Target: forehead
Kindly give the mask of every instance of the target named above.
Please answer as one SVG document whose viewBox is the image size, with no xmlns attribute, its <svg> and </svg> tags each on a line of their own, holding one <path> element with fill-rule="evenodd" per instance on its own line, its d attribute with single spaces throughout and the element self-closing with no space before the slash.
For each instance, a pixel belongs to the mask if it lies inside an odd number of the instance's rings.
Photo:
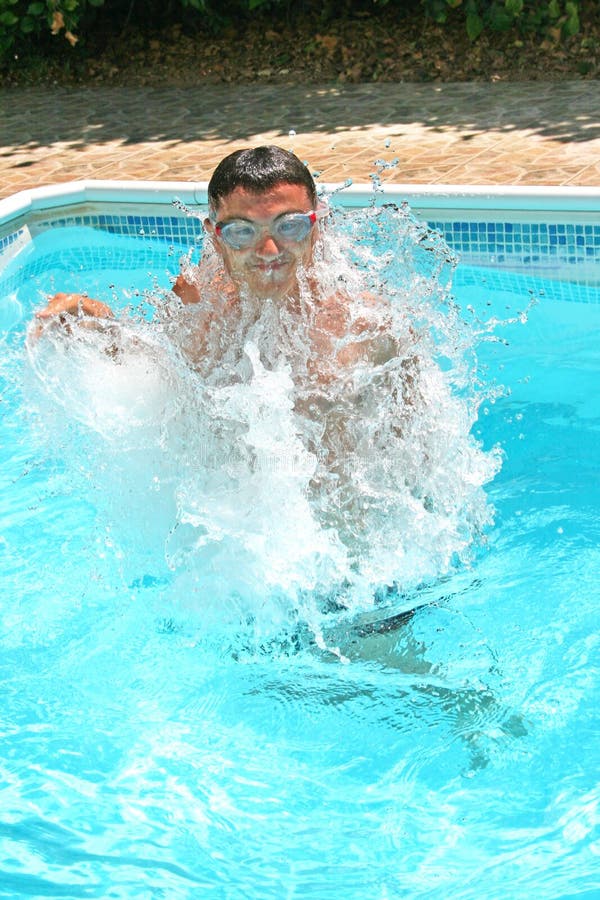
<svg viewBox="0 0 600 900">
<path fill-rule="evenodd" d="M 261 192 L 252 192 L 240 187 L 234 189 L 231 193 L 220 199 L 216 211 L 218 218 L 243 218 L 259 221 L 263 219 L 267 220 L 286 212 L 306 212 L 311 210 L 313 205 L 308 191 L 304 186 L 286 183 L 282 183 Z"/>
</svg>

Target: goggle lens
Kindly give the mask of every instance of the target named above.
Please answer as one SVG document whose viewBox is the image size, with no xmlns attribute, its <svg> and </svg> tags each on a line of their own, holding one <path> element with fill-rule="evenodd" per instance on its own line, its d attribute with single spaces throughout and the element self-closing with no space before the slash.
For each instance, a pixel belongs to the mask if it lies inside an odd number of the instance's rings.
<svg viewBox="0 0 600 900">
<path fill-rule="evenodd" d="M 326 213 L 326 209 L 322 211 L 320 210 L 306 213 L 290 213 L 279 216 L 268 228 L 268 232 L 276 239 L 286 242 L 300 242 L 307 237 L 314 223 Z M 224 223 L 215 223 L 215 233 L 234 249 L 245 249 L 256 243 L 261 233 L 266 227 L 244 220 L 234 220 Z"/>
</svg>

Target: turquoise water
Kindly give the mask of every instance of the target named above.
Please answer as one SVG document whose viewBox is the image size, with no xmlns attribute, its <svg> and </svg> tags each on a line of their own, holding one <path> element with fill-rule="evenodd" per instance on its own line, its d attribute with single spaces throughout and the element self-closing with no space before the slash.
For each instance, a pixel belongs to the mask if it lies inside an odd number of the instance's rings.
<svg viewBox="0 0 600 900">
<path fill-rule="evenodd" d="M 332 611 L 316 623 L 285 604 L 242 616 L 208 616 L 197 605 L 195 580 L 156 557 L 171 512 L 169 492 L 143 472 L 153 472 L 144 416 L 134 442 L 126 428 L 111 445 L 86 438 L 87 407 L 75 418 L 67 414 L 82 396 L 88 405 L 91 387 L 79 381 L 54 384 L 52 408 L 44 407 L 24 346 L 26 324 L 45 291 L 82 288 L 118 306 L 143 304 L 143 291 L 168 285 L 180 252 L 163 244 L 65 231 L 63 244 L 42 238 L 30 251 L 30 277 L 21 285 L 4 277 L 2 374 L 0 668 L 2 684 L 0 772 L 0 897 L 269 898 L 590 898 L 598 896 L 598 605 L 600 490 L 598 475 L 600 291 L 581 289 L 582 302 L 556 299 L 557 282 L 459 263 L 451 291 L 464 314 L 467 357 L 476 339 L 477 377 L 488 386 L 472 431 L 484 448 L 502 447 L 502 468 L 485 489 L 496 515 L 470 558 L 398 593 L 373 610 Z M 127 384 L 132 390 L 144 373 L 129 367 Z M 392 617 L 417 606 L 411 619 Z"/>
</svg>

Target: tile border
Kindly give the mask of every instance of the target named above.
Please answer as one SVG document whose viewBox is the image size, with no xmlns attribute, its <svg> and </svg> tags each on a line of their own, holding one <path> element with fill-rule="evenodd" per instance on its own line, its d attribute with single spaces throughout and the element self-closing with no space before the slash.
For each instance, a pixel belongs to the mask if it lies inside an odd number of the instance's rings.
<svg viewBox="0 0 600 900">
<path fill-rule="evenodd" d="M 491 190 L 484 186 L 428 185 L 353 185 L 349 181 L 318 186 L 330 198 L 333 205 L 349 209 L 391 203 L 406 205 L 413 214 L 441 233 L 452 250 L 467 264 L 498 267 L 549 278 L 569 280 L 587 286 L 600 284 L 600 189 L 511 187 Z M 0 262 L 6 264 L 34 237 L 50 229 L 82 225 L 127 237 L 153 239 L 187 248 L 201 245 L 203 212 L 207 198 L 207 182 L 146 182 L 82 181 L 24 191 L 0 201 Z"/>
</svg>

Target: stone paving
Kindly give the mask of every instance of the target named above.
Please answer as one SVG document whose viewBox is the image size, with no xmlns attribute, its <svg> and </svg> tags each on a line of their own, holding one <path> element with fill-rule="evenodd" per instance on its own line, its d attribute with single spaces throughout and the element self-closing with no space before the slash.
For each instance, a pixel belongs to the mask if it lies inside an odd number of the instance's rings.
<svg viewBox="0 0 600 900">
<path fill-rule="evenodd" d="M 221 157 L 237 148 L 273 142 L 294 150 L 323 181 L 336 182 L 351 178 L 356 183 L 368 183 L 378 160 L 400 160 L 397 166 L 383 169 L 381 179 L 401 184 L 516 185 L 600 186 L 600 81 L 579 81 L 560 83 L 373 84 L 328 86 L 202 86 L 195 89 L 162 88 L 12 88 L 0 90 L 0 197 L 37 186 L 83 179 L 205 181 Z"/>
</svg>

